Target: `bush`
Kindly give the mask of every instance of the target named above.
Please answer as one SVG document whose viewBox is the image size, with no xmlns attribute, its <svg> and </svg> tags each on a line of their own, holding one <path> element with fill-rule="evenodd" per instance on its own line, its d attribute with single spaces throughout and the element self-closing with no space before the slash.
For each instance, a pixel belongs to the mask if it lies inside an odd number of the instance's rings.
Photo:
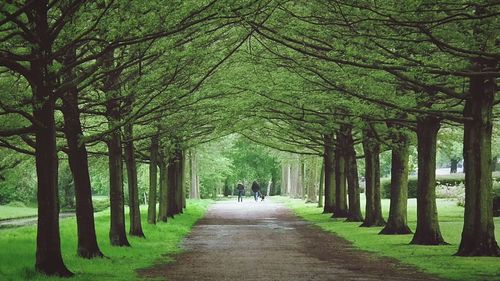
<svg viewBox="0 0 500 281">
<path fill-rule="evenodd" d="M 452 175 L 445 175 L 436 177 L 436 194 L 438 198 L 456 198 L 460 199 L 461 195 L 463 195 L 458 189 L 459 186 L 464 186 L 465 178 L 464 174 L 456 174 Z M 412 176 L 408 178 L 408 198 L 417 198 L 417 189 L 418 181 L 417 177 Z M 381 194 L 382 198 L 390 198 L 390 178 L 385 178 L 381 180 Z M 500 189 L 500 173 L 492 173 L 494 190 L 498 185 Z M 454 193 L 459 197 L 447 197 L 445 193 Z M 441 197 L 437 194 L 440 192 Z"/>
<path fill-rule="evenodd" d="M 25 203 L 18 201 L 11 201 L 13 202 L 9 202 L 7 205 L 7 206 L 14 207 L 20 207 L 22 208 L 27 207 Z"/>
<path fill-rule="evenodd" d="M 105 198 L 107 199 L 92 199 L 94 212 L 99 212 L 104 210 L 107 209 L 110 205 L 109 199 Z"/>
<path fill-rule="evenodd" d="M 448 185 L 438 184 L 436 187 L 436 197 L 439 198 L 446 198 L 457 199 L 465 196 L 465 187 L 463 183 L 459 183 L 458 185 Z"/>
<path fill-rule="evenodd" d="M 500 216 L 500 181 L 494 181 L 493 184 L 493 215 L 496 216 Z"/>
<path fill-rule="evenodd" d="M 408 198 L 416 198 L 417 194 L 417 178 L 413 176 L 408 178 Z M 381 194 L 382 198 L 385 198 L 390 199 L 390 188 L 391 182 L 390 178 L 385 178 L 381 180 Z"/>
</svg>

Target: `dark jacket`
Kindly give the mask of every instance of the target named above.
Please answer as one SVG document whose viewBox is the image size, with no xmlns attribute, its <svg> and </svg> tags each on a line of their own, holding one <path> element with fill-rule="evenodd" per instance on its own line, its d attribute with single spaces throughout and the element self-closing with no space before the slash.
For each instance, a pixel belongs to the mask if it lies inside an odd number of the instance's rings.
<svg viewBox="0 0 500 281">
<path fill-rule="evenodd" d="M 242 191 L 244 190 L 244 186 L 242 184 L 238 184 L 237 186 L 237 190 L 241 192 Z"/>
<path fill-rule="evenodd" d="M 253 192 L 255 192 L 260 191 L 260 187 L 259 185 L 255 180 L 252 184 L 252 187 L 251 188 Z"/>
</svg>

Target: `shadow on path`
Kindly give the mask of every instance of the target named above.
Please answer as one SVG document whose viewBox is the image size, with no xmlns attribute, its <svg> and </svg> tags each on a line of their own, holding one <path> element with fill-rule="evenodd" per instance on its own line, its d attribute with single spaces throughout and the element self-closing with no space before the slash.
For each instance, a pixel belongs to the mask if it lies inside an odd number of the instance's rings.
<svg viewBox="0 0 500 281">
<path fill-rule="evenodd" d="M 352 280 L 383 280 L 387 281 L 416 280 L 442 280 L 420 272 L 409 266 L 403 265 L 394 259 L 379 257 L 373 254 L 352 248 L 350 242 L 331 233 L 327 233 L 295 216 L 292 212 L 281 204 L 270 201 L 256 202 L 249 200 L 238 204 L 236 201 L 223 201 L 212 205 L 204 218 L 198 222 L 182 245 L 184 252 L 175 257 L 176 261 L 170 264 L 160 264 L 138 271 L 140 276 L 146 278 L 163 278 L 167 280 L 274 280 L 278 281 L 307 280 L 337 280 L 341 281 Z"/>
</svg>

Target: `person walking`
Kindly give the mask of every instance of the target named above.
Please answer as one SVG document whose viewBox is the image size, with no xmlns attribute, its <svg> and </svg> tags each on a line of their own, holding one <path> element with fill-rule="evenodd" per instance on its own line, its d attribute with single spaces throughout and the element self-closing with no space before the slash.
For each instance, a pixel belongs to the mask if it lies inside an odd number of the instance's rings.
<svg viewBox="0 0 500 281">
<path fill-rule="evenodd" d="M 259 196 L 260 192 L 260 188 L 259 184 L 255 181 L 254 181 L 251 188 L 254 194 L 254 198 L 257 203 Z"/>
<path fill-rule="evenodd" d="M 242 200 L 244 193 L 244 189 L 245 189 L 243 185 L 244 184 L 239 183 L 237 186 L 238 194 L 238 202 L 242 202 Z"/>
</svg>

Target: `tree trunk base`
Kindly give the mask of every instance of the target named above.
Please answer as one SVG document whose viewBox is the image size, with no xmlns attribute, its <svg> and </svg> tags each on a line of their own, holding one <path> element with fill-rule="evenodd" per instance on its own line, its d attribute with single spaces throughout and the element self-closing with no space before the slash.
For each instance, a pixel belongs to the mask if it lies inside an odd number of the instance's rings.
<svg viewBox="0 0 500 281">
<path fill-rule="evenodd" d="M 323 209 L 323 214 L 333 213 L 333 209 L 334 208 L 330 207 L 325 206 Z"/>
<path fill-rule="evenodd" d="M 345 222 L 361 222 L 363 221 L 363 217 L 359 214 L 355 214 L 357 215 L 348 215 L 347 220 L 346 218 Z"/>
<path fill-rule="evenodd" d="M 362 227 L 378 227 L 385 226 L 386 224 L 385 220 L 381 218 L 381 219 L 372 220 L 368 221 L 366 220 L 359 226 Z"/>
<path fill-rule="evenodd" d="M 461 244 L 458 251 L 455 255 L 456 256 L 485 256 L 500 257 L 500 249 L 498 245 L 495 240 L 491 240 L 486 243 L 467 243 L 465 246 L 464 243 Z"/>
<path fill-rule="evenodd" d="M 449 245 L 449 243 L 445 242 L 441 235 L 436 234 L 428 235 L 421 235 L 415 234 L 413 238 L 409 244 L 416 245 Z"/>
<path fill-rule="evenodd" d="M 79 257 L 87 259 L 100 258 L 104 257 L 103 253 L 98 249 L 92 249 L 82 248 L 78 248 L 77 253 L 77 254 Z"/>
<path fill-rule="evenodd" d="M 394 226 L 396 225 L 391 225 L 387 224 L 379 233 L 379 234 L 386 235 L 394 235 L 411 234 L 413 233 L 407 225 L 400 225 Z"/>
<path fill-rule="evenodd" d="M 117 237 L 113 239 L 112 237 L 110 240 L 111 246 L 124 247 L 129 247 L 131 246 L 127 239 L 125 238 L 121 238 Z"/>
<path fill-rule="evenodd" d="M 332 218 L 347 218 L 348 216 L 348 212 L 346 211 L 341 211 L 337 210 L 335 211 L 334 211 L 331 217 Z"/>
<path fill-rule="evenodd" d="M 136 237 L 142 238 L 146 238 L 142 230 L 139 230 L 135 231 L 131 231 L 130 230 L 129 235 Z"/>
<path fill-rule="evenodd" d="M 36 271 L 45 275 L 50 276 L 55 276 L 67 278 L 74 276 L 74 273 L 73 273 L 67 269 L 65 265 L 61 262 L 56 265 L 57 264 L 36 264 L 35 267 Z"/>
</svg>

